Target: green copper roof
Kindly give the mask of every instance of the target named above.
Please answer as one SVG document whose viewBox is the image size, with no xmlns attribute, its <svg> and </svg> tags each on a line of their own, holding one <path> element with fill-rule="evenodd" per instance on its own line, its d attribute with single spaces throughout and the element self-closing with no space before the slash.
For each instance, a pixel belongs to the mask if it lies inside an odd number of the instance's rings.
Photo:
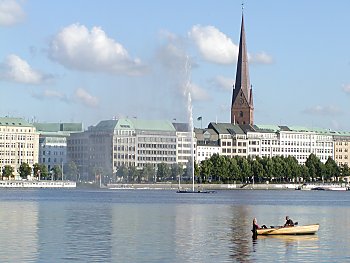
<svg viewBox="0 0 350 263">
<path fill-rule="evenodd" d="M 72 133 L 79 132 L 83 132 L 82 123 L 33 123 L 36 128 L 37 132 L 44 136 L 68 136 Z"/>
<path fill-rule="evenodd" d="M 122 119 L 114 120 L 105 120 L 100 122 L 95 126 L 90 128 L 91 130 L 98 131 L 107 131 L 112 132 L 115 130 L 131 129 L 134 130 L 157 131 L 175 131 L 175 129 L 173 125 L 170 121 L 158 120 L 146 120 L 134 119 L 120 118 Z"/>
<path fill-rule="evenodd" d="M 148 120 L 132 119 L 131 121 L 136 129 L 139 130 L 158 131 L 175 131 L 175 129 L 173 125 L 170 121 L 162 120 Z"/>
<path fill-rule="evenodd" d="M 29 127 L 33 127 L 33 125 L 25 120 L 26 119 L 20 118 L 14 118 L 4 117 L 0 117 L 0 126 L 18 126 Z"/>
</svg>

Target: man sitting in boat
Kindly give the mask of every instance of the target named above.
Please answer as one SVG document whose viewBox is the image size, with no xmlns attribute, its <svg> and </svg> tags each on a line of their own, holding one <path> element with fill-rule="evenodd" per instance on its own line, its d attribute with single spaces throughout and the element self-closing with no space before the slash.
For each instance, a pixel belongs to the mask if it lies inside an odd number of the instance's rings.
<svg viewBox="0 0 350 263">
<path fill-rule="evenodd" d="M 286 216 L 286 221 L 284 225 L 284 227 L 289 227 L 294 226 L 294 222 L 288 217 L 290 216 Z"/>
</svg>

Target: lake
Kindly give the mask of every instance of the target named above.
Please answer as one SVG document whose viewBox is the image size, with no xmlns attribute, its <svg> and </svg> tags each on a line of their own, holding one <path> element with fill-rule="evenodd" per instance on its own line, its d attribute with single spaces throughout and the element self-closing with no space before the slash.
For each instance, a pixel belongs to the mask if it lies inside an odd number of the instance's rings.
<svg viewBox="0 0 350 263">
<path fill-rule="evenodd" d="M 0 189 L 0 262 L 7 262 L 235 262 L 339 262 L 350 261 L 350 236 L 350 191 L 237 190 L 224 190 L 209 194 L 178 194 L 174 191 L 160 190 L 94 190 L 76 189 L 72 190 L 56 189 Z M 253 240 L 250 230 L 253 218 L 257 218 L 259 224 L 274 225 L 283 225 L 286 214 L 301 225 L 305 224 L 320 223 L 320 230 L 316 235 L 306 236 L 274 237 L 263 237 Z"/>
</svg>

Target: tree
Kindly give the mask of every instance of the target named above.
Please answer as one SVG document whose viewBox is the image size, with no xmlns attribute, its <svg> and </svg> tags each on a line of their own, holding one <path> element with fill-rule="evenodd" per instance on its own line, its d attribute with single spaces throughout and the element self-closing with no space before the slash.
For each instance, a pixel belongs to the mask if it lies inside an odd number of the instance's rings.
<svg viewBox="0 0 350 263">
<path fill-rule="evenodd" d="M 78 176 L 79 173 L 78 168 L 75 162 L 71 161 L 69 163 L 65 165 L 64 174 L 65 178 L 69 179 L 70 180 L 77 180 Z"/>
<path fill-rule="evenodd" d="M 169 177 L 171 172 L 170 171 L 169 165 L 165 163 L 159 163 L 157 166 L 157 176 L 156 181 L 160 180 L 161 181 L 162 181 L 168 178 Z"/>
<path fill-rule="evenodd" d="M 210 182 L 211 178 L 212 164 L 211 159 L 205 159 L 207 160 L 203 160 L 200 165 L 200 177 L 202 182 Z"/>
<path fill-rule="evenodd" d="M 325 165 L 325 173 L 324 179 L 328 181 L 331 180 L 335 180 L 341 176 L 341 170 L 338 166 L 336 162 L 330 157 L 329 157 L 326 162 Z"/>
<path fill-rule="evenodd" d="M 177 180 L 180 175 L 182 175 L 183 171 L 182 167 L 180 167 L 180 165 L 176 163 L 175 163 L 171 165 L 171 176 L 172 180 Z"/>
<path fill-rule="evenodd" d="M 310 176 L 312 181 L 314 181 L 317 177 L 317 171 L 319 166 L 320 161 L 318 157 L 315 154 L 311 153 L 307 159 L 305 163 L 306 167 L 307 167 L 309 172 L 309 176 Z"/>
<path fill-rule="evenodd" d="M 19 174 L 21 178 L 25 179 L 29 176 L 31 175 L 32 169 L 29 165 L 28 163 L 22 163 L 19 168 Z"/>
<path fill-rule="evenodd" d="M 116 175 L 118 179 L 119 178 L 122 182 L 124 182 L 128 183 L 128 170 L 125 165 L 121 166 L 117 169 Z"/>
<path fill-rule="evenodd" d="M 62 171 L 60 166 L 58 165 L 53 165 L 55 166 L 51 169 L 51 173 L 52 175 L 54 180 L 62 179 Z"/>
<path fill-rule="evenodd" d="M 255 182 L 259 182 L 264 176 L 264 169 L 262 163 L 260 162 L 260 158 L 258 158 L 256 159 L 251 161 L 252 177 L 253 175 L 254 181 Z"/>
<path fill-rule="evenodd" d="M 34 177 L 36 177 L 41 180 L 42 179 L 47 179 L 49 174 L 46 165 L 42 164 L 35 163 L 33 166 L 33 173 Z"/>
<path fill-rule="evenodd" d="M 12 176 L 13 178 L 14 169 L 13 167 L 9 165 L 5 165 L 3 168 L 2 173 L 2 177 L 7 177 L 9 180 Z"/>
<path fill-rule="evenodd" d="M 141 175 L 142 173 L 142 179 L 147 182 L 152 181 L 152 177 L 153 178 L 155 174 L 155 170 L 153 166 L 150 164 L 146 164 L 146 166 L 144 166 Z"/>
<path fill-rule="evenodd" d="M 129 166 L 129 170 L 128 172 L 130 180 L 136 182 L 140 182 L 141 180 L 140 176 L 140 172 L 137 170 L 135 166 L 131 166 L 130 168 Z"/>
</svg>

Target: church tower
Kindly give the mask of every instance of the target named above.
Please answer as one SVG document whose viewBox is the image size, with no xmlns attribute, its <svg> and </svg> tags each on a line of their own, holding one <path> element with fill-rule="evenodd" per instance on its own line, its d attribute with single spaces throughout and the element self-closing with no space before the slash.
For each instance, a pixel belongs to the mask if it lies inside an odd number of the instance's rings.
<svg viewBox="0 0 350 263">
<path fill-rule="evenodd" d="M 249 124 L 253 125 L 254 120 L 253 117 L 254 112 L 253 99 L 252 88 L 250 84 L 249 71 L 248 59 L 246 43 L 244 24 L 244 18 L 242 12 L 242 17 L 240 38 L 238 58 L 237 64 L 236 77 L 235 83 L 233 87 L 233 91 L 231 109 L 231 123 L 236 124 Z"/>
</svg>

